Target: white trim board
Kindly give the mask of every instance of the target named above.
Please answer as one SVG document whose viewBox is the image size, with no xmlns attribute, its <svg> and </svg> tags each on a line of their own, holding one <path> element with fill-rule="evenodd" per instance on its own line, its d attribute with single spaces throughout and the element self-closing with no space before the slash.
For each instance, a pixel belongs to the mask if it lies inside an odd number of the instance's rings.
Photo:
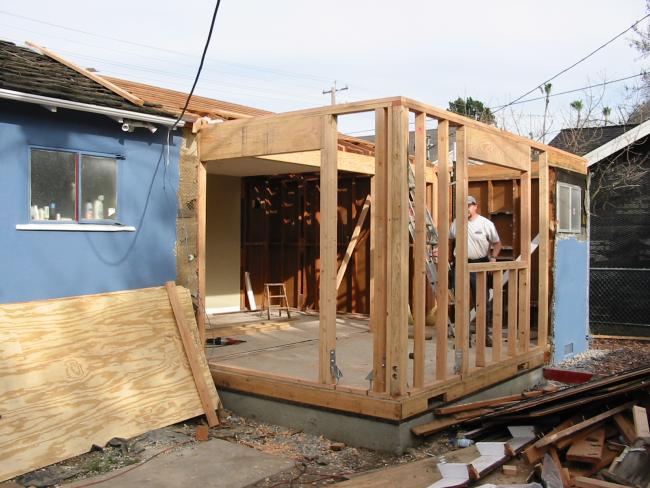
<svg viewBox="0 0 650 488">
<path fill-rule="evenodd" d="M 649 120 L 629 130 L 599 147 L 586 154 L 584 157 L 588 160 L 588 167 L 626 147 L 646 136 L 650 134 L 650 120 Z"/>
<path fill-rule="evenodd" d="M 36 223 L 32 224 L 18 224 L 15 226 L 16 230 L 27 231 L 62 231 L 85 232 L 133 232 L 137 229 L 132 226 L 115 225 L 107 224 L 70 224 L 48 223 Z"/>
</svg>

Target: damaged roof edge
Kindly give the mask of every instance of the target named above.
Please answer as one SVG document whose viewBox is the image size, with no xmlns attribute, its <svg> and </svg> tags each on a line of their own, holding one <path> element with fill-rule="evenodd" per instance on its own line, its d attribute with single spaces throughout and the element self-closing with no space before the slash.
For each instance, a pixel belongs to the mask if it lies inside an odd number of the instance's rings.
<svg viewBox="0 0 650 488">
<path fill-rule="evenodd" d="M 173 126 L 176 120 L 175 118 L 169 118 L 151 114 L 140 113 L 127 110 L 90 104 L 55 98 L 0 88 L 0 98 L 10 100 L 49 106 L 105 115 L 109 117 L 121 117 L 139 121 L 154 123 L 169 127 Z M 183 127 L 186 122 L 182 120 L 177 123 L 177 127 Z"/>
</svg>

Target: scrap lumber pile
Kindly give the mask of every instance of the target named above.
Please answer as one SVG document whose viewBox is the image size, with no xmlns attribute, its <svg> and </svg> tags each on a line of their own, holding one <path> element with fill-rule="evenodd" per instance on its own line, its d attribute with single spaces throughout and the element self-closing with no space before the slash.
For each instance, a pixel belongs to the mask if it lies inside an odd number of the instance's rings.
<svg viewBox="0 0 650 488">
<path fill-rule="evenodd" d="M 646 488 L 650 485 L 650 432 L 648 428 L 648 412 L 650 408 L 650 367 L 642 367 L 579 385 L 548 392 L 531 392 L 527 398 L 512 403 L 508 398 L 444 407 L 434 410 L 441 416 L 432 422 L 413 428 L 412 432 L 417 435 L 427 435 L 453 425 L 462 425 L 465 438 L 476 440 L 497 435 L 506 427 L 511 428 L 515 425 L 534 425 L 538 434 L 522 452 L 523 459 L 531 466 L 537 466 L 542 473 L 557 472 L 562 486 L 576 486 L 588 488 L 612 488 L 617 485 Z"/>
<path fill-rule="evenodd" d="M 15 304 L 0 305 L 0 481 L 89 451 L 93 445 L 103 446 L 114 437 L 128 438 L 190 418 L 205 414 L 210 425 L 218 424 L 216 411 L 219 401 L 199 339 L 190 296 L 187 290 L 170 283 L 162 287 Z"/>
</svg>

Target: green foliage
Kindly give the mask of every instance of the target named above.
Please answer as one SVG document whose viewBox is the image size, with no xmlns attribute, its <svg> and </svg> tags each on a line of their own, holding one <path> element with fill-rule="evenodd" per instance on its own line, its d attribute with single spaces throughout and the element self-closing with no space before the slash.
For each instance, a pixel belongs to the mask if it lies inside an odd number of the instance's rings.
<svg viewBox="0 0 650 488">
<path fill-rule="evenodd" d="M 484 105 L 481 101 L 468 97 L 465 99 L 459 97 L 455 100 L 449 102 L 449 110 L 458 114 L 472 118 L 488 124 L 495 124 L 495 118 L 490 108 Z"/>
</svg>

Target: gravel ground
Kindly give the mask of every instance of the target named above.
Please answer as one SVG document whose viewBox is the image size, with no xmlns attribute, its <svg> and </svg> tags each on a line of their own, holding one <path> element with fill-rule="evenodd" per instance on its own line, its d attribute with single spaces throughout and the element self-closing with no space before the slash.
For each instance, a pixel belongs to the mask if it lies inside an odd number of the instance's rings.
<svg viewBox="0 0 650 488">
<path fill-rule="evenodd" d="M 589 350 L 559 364 L 559 367 L 594 373 L 595 375 L 604 376 L 643 366 L 650 366 L 650 341 L 640 341 L 613 339 L 595 339 L 591 341 Z"/>
</svg>

